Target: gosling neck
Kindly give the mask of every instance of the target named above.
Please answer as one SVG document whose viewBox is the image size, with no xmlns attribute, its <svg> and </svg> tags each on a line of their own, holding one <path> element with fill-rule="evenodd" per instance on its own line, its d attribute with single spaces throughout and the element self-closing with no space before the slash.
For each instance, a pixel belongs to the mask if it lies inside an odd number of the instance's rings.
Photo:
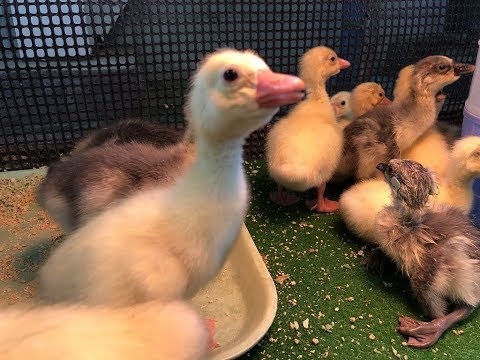
<svg viewBox="0 0 480 360">
<path fill-rule="evenodd" d="M 430 115 L 429 113 L 436 114 L 436 102 L 435 95 L 425 92 L 410 90 L 409 95 L 405 97 L 405 99 L 400 103 L 404 106 L 411 109 L 422 108 L 424 113 L 426 112 Z M 416 111 L 418 110 L 413 110 Z"/>
<path fill-rule="evenodd" d="M 427 96 L 427 94 L 417 94 L 411 91 L 409 95 L 395 106 L 395 108 L 398 114 L 395 119 L 395 136 L 397 144 L 401 152 L 402 152 L 411 147 L 419 137 L 425 133 L 435 122 L 436 116 L 435 100 L 434 96 Z"/>
<path fill-rule="evenodd" d="M 326 90 L 326 80 L 324 79 L 319 79 L 314 85 L 310 86 L 307 90 L 308 98 L 312 100 L 326 103 L 330 102 L 328 94 Z"/>
<path fill-rule="evenodd" d="M 218 168 L 219 164 L 223 164 L 226 168 L 241 163 L 242 159 L 244 139 L 225 139 L 219 140 L 200 137 L 196 139 L 197 151 L 197 159 L 196 164 L 200 165 L 207 168 Z"/>
<path fill-rule="evenodd" d="M 417 208 L 413 208 L 409 206 L 402 200 L 396 198 L 394 201 L 393 206 L 399 215 L 401 225 L 411 227 L 417 226 L 423 222 L 426 211 L 426 207 Z"/>
<path fill-rule="evenodd" d="M 222 199 L 236 198 L 240 193 L 244 193 L 247 186 L 242 163 L 243 147 L 244 139 L 235 139 L 216 141 L 197 136 L 195 140 L 196 152 L 196 159 L 192 166 L 183 179 L 177 185 L 177 189 L 186 192 L 201 192 L 212 201 Z"/>
</svg>

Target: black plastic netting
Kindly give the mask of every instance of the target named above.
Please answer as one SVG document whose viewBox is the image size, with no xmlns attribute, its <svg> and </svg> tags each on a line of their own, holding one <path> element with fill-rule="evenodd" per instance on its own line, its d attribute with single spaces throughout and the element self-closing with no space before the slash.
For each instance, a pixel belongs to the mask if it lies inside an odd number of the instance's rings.
<svg viewBox="0 0 480 360">
<path fill-rule="evenodd" d="M 480 31 L 480 1 L 463 0 L 379 1 L 283 1 L 195 0 L 191 1 L 101 0 L 5 0 L 0 5 L 0 77 L 1 87 L 0 108 L 0 170 L 25 169 L 47 164 L 72 148 L 75 141 L 90 130 L 125 118 L 138 117 L 184 127 L 182 107 L 190 76 L 204 54 L 221 47 L 256 50 L 274 70 L 296 74 L 298 60 L 305 50 L 321 44 L 334 48 L 340 56 L 349 60 L 353 66 L 330 81 L 328 91 L 348 90 L 362 81 L 378 81 L 391 96 L 396 75 L 400 68 L 428 55 L 442 54 L 463 62 L 474 63 Z M 459 122 L 462 118 L 463 104 L 468 94 L 470 78 L 466 77 L 450 87 L 441 118 Z M 259 156 L 263 153 L 264 137 L 268 127 L 251 136 L 246 147 L 247 156 Z"/>
</svg>

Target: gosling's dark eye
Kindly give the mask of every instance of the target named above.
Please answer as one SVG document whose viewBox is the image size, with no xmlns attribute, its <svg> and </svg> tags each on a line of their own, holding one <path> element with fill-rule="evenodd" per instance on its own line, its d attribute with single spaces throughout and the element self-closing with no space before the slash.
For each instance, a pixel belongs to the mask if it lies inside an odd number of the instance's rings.
<svg viewBox="0 0 480 360">
<path fill-rule="evenodd" d="M 387 165 L 387 167 L 385 173 L 385 174 L 390 175 L 392 174 L 392 169 L 391 165 Z"/>
<path fill-rule="evenodd" d="M 337 57 L 334 56 L 330 57 L 329 61 L 330 60 L 332 62 L 333 62 L 337 59 L 335 58 Z"/>
<path fill-rule="evenodd" d="M 340 105 L 341 104 L 343 107 L 346 103 L 346 101 L 341 101 Z"/>
<path fill-rule="evenodd" d="M 384 95 L 384 94 L 380 92 L 378 95 L 380 96 L 378 97 L 383 97 Z"/>
<path fill-rule="evenodd" d="M 437 67 L 437 69 L 441 72 L 445 72 L 449 70 L 449 66 L 445 64 L 439 64 Z"/>
<path fill-rule="evenodd" d="M 225 80 L 231 82 L 235 81 L 238 77 L 238 73 L 236 71 L 232 69 L 229 69 L 224 72 L 223 76 Z"/>
</svg>

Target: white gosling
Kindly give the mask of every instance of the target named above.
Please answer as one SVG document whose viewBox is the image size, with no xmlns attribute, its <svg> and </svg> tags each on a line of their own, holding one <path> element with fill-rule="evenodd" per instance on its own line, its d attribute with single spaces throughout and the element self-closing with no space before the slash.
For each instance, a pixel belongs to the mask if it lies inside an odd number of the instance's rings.
<svg viewBox="0 0 480 360">
<path fill-rule="evenodd" d="M 262 59 L 250 51 L 242 52 L 228 49 L 218 51 L 206 57 L 194 77 L 188 100 L 186 114 L 193 131 L 197 154 L 192 167 L 171 186 L 139 191 L 94 218 L 74 232 L 55 250 L 40 270 L 40 294 L 48 302 L 76 302 L 122 306 L 150 300 L 169 300 L 190 297 L 217 274 L 236 239 L 245 217 L 248 201 L 248 190 L 242 162 L 242 148 L 245 138 L 253 131 L 266 124 L 278 110 L 279 106 L 297 102 L 303 97 L 304 82 L 295 76 L 273 73 Z"/>
<path fill-rule="evenodd" d="M 133 359 L 154 360 L 174 359 L 179 360 L 198 360 L 207 358 L 209 335 L 205 322 L 190 305 L 180 300 L 167 304 L 150 302 L 126 308 L 89 307 L 78 305 L 53 305 L 27 309 L 17 306 L 0 310 L 0 358 L 4 360 L 22 360 L 26 359 L 47 360 L 58 359 L 81 360 L 91 359 L 100 360 L 129 360 Z"/>
</svg>

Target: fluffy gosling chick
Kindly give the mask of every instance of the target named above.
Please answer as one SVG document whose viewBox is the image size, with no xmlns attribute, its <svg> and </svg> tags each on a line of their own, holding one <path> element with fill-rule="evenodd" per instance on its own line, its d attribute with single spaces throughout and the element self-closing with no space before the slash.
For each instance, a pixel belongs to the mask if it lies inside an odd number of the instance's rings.
<svg viewBox="0 0 480 360">
<path fill-rule="evenodd" d="M 351 97 L 351 109 L 353 114 L 353 118 L 358 118 L 366 113 L 375 107 L 379 105 L 387 105 L 392 102 L 385 96 L 385 92 L 383 88 L 380 84 L 373 82 L 365 82 L 358 85 L 352 90 Z"/>
<path fill-rule="evenodd" d="M 472 209 L 474 198 L 472 187 L 474 179 L 480 176 L 480 136 L 469 136 L 459 140 L 455 143 L 450 155 L 446 168 L 445 175 L 440 183 L 439 190 L 439 195 L 436 200 L 437 203 L 447 203 L 452 206 L 458 207 L 464 214 L 468 214 Z"/>
<path fill-rule="evenodd" d="M 384 253 L 393 260 L 399 269 L 409 278 L 412 291 L 422 306 L 425 314 L 434 320 L 427 322 L 420 321 L 404 316 L 400 316 L 397 331 L 408 338 L 408 346 L 423 348 L 432 346 L 448 328 L 469 316 L 480 302 L 480 287 L 477 282 L 480 275 L 480 232 L 459 209 L 444 205 L 432 209 L 427 206 L 430 196 L 436 193 L 436 184 L 430 172 L 420 164 L 414 161 L 393 159 L 388 164 L 380 163 L 377 167 L 383 174 L 392 192 L 393 205 L 385 207 L 377 216 L 375 230 L 383 240 L 380 246 Z M 453 311 L 449 312 L 449 306 L 453 306 Z"/>
<path fill-rule="evenodd" d="M 435 123 L 437 111 L 435 94 L 446 86 L 458 80 L 461 75 L 473 72 L 475 67 L 472 65 L 457 63 L 445 56 L 430 56 L 416 62 L 410 84 L 411 90 L 408 97 L 396 103 L 386 106 L 376 107 L 358 119 L 362 120 L 353 122 L 344 129 L 345 141 L 345 148 L 337 172 L 337 178 L 347 178 L 352 175 L 356 180 L 360 180 L 377 177 L 375 166 L 380 162 L 386 162 L 393 158 L 397 158 L 416 141 L 426 131 Z"/>
<path fill-rule="evenodd" d="M 340 91 L 331 97 L 330 101 L 334 110 L 337 120 L 342 129 L 346 127 L 353 119 L 353 115 L 351 107 L 351 92 L 345 91 Z"/>
<path fill-rule="evenodd" d="M 209 335 L 205 322 L 193 307 L 182 300 L 166 304 L 150 302 L 123 308 L 91 307 L 76 305 L 55 305 L 26 309 L 18 306 L 0 309 L 0 358 L 4 360 L 17 360 L 30 359 L 45 360 L 58 359 L 81 360 L 89 359 L 104 360 L 128 360 L 133 359 L 156 360 L 172 359 L 179 360 L 198 360 L 207 359 Z"/>
<path fill-rule="evenodd" d="M 113 205 L 75 231 L 54 251 L 40 270 L 40 295 L 48 302 L 80 302 L 95 305 L 123 306 L 150 300 L 172 300 L 192 296 L 218 273 L 235 241 L 243 223 L 248 203 L 248 189 L 242 162 L 244 140 L 253 131 L 266 124 L 280 107 L 303 99 L 304 82 L 295 76 L 273 73 L 262 59 L 252 52 L 241 52 L 229 49 L 217 51 L 205 59 L 194 76 L 188 100 L 187 111 L 196 149 L 196 157 L 190 169 L 173 184 L 140 191 Z"/>
<path fill-rule="evenodd" d="M 474 196 L 472 189 L 473 180 L 480 175 L 480 136 L 470 136 L 459 140 L 455 143 L 447 162 L 444 176 L 437 178 L 439 186 L 438 195 L 430 199 L 431 205 L 444 203 L 458 208 L 467 216 L 472 209 Z M 391 191 L 386 183 L 379 179 L 372 179 L 357 183 L 341 194 L 340 201 L 340 211 L 343 219 L 349 229 L 362 239 L 374 245 L 379 245 L 383 239 L 375 238 L 374 227 L 375 217 L 384 207 L 392 203 Z M 428 166 L 423 166 L 430 170 Z"/>
<path fill-rule="evenodd" d="M 145 137 L 141 136 L 137 139 L 147 142 L 127 142 L 118 144 L 108 140 L 102 144 L 93 142 L 89 146 L 85 143 L 82 150 L 78 150 L 70 156 L 50 166 L 47 175 L 38 188 L 37 194 L 38 202 L 61 227 L 66 234 L 70 233 L 84 224 L 90 219 L 102 212 L 114 203 L 127 197 L 138 191 L 150 189 L 155 187 L 171 185 L 189 169 L 195 159 L 195 147 L 193 143 L 188 141 L 180 141 L 175 144 L 158 147 L 163 140 L 159 139 L 156 145 L 148 142 Z"/>
<path fill-rule="evenodd" d="M 296 191 L 304 191 L 316 186 L 317 192 L 317 198 L 312 201 L 307 201 L 307 205 L 311 210 L 319 212 L 334 212 L 338 207 L 338 202 L 329 200 L 324 197 L 325 186 L 335 170 L 338 163 L 343 146 L 343 137 L 342 130 L 338 124 L 324 84 L 328 79 L 350 65 L 347 61 L 340 59 L 332 49 L 322 46 L 309 49 L 302 57 L 300 63 L 300 76 L 305 82 L 308 95 L 307 99 L 294 108 L 287 116 L 281 119 L 272 127 L 267 136 L 266 153 L 269 173 L 278 185 L 278 190 L 270 193 L 270 200 L 279 205 L 285 206 L 298 202 L 299 198 L 285 192 L 283 187 Z"/>
</svg>

